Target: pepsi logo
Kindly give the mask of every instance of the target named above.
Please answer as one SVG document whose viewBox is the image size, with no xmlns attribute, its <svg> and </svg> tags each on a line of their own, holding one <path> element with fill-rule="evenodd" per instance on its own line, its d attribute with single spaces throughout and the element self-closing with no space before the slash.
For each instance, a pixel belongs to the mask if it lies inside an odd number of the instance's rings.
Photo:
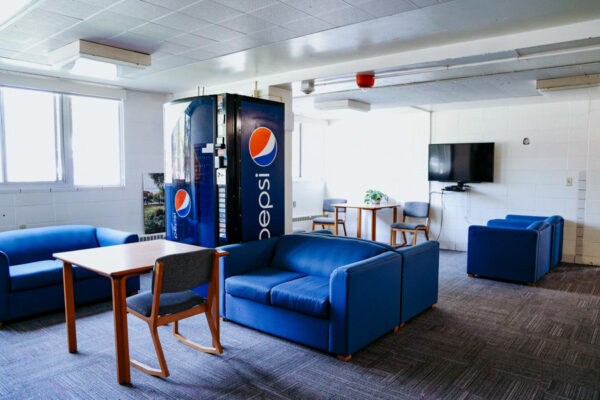
<svg viewBox="0 0 600 400">
<path fill-rule="evenodd" d="M 186 190 L 181 189 L 176 192 L 175 197 L 175 210 L 178 216 L 183 218 L 187 216 L 191 209 L 191 201 L 190 196 Z"/>
<path fill-rule="evenodd" d="M 271 130 L 265 127 L 259 127 L 253 131 L 249 141 L 249 149 L 251 157 L 256 164 L 262 167 L 266 167 L 273 163 L 277 154 L 277 142 L 275 136 Z"/>
</svg>

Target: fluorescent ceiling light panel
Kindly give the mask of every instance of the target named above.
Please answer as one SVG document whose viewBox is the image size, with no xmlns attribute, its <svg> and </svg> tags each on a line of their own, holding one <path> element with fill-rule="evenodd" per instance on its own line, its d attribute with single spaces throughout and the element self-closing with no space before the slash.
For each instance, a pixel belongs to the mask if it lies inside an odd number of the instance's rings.
<svg viewBox="0 0 600 400">
<path fill-rule="evenodd" d="M 131 66 L 143 68 L 151 65 L 151 56 L 147 54 L 97 43 L 83 40 L 78 40 L 69 44 L 50 52 L 48 58 L 50 64 L 64 66 L 77 60 L 83 58 L 119 65 Z"/>
<path fill-rule="evenodd" d="M 0 28 L 2 26 L 13 18 L 17 16 L 20 12 L 24 10 L 34 2 L 34 0 L 2 0 L 0 8 Z"/>
<path fill-rule="evenodd" d="M 600 74 L 592 74 L 588 75 L 584 75 L 567 77 L 536 80 L 536 89 L 541 92 L 548 91 L 566 90 L 571 89 L 591 87 L 600 85 Z"/>
<path fill-rule="evenodd" d="M 343 100 L 332 100 L 317 102 L 314 103 L 314 108 L 321 110 L 350 110 L 364 112 L 369 112 L 372 106 L 368 103 L 358 101 L 349 99 L 345 99 Z"/>
</svg>

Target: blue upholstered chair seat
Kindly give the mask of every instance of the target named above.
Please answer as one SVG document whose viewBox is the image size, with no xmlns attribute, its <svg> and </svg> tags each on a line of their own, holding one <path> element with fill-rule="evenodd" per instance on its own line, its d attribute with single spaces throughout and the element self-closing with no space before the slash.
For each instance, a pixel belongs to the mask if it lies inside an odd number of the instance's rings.
<svg viewBox="0 0 600 400">
<path fill-rule="evenodd" d="M 414 230 L 418 228 L 425 228 L 425 224 L 415 224 L 400 222 L 396 223 L 394 223 L 390 226 L 395 229 L 399 229 Z"/>
<path fill-rule="evenodd" d="M 313 220 L 313 222 L 316 224 L 334 224 L 334 218 L 332 217 L 318 217 Z M 337 220 L 341 223 L 344 222 L 343 219 L 339 219 Z"/>
<path fill-rule="evenodd" d="M 305 274 L 289 271 L 273 268 L 261 268 L 248 273 L 243 274 L 230 277 L 225 280 L 225 292 L 231 295 L 259 302 L 266 304 L 270 304 L 270 294 L 272 288 L 285 282 L 293 280 L 305 276 Z"/>
<path fill-rule="evenodd" d="M 185 292 L 167 293 L 160 294 L 159 315 L 164 315 L 176 313 L 182 311 L 204 304 L 205 300 L 204 298 L 190 291 L 183 291 Z M 150 290 L 136 295 L 132 296 L 127 299 L 127 306 L 138 313 L 147 317 L 151 316 L 153 296 Z"/>
<path fill-rule="evenodd" d="M 9 267 L 10 282 L 12 291 L 20 291 L 60 284 L 63 282 L 62 267 L 62 261 L 58 260 L 45 260 L 17 265 L 13 265 Z M 98 277 L 96 273 L 92 271 L 75 266 L 73 266 L 73 274 L 75 280 L 79 280 Z"/>
<path fill-rule="evenodd" d="M 276 286 L 271 289 L 271 303 L 272 305 L 307 314 L 323 318 L 328 318 L 329 314 L 329 278 L 317 276 L 307 276 L 289 281 Z"/>
</svg>

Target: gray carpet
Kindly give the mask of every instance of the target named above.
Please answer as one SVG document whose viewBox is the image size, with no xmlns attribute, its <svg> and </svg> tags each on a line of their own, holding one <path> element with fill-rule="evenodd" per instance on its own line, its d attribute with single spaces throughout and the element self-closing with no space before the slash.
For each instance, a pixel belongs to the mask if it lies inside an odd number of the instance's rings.
<svg viewBox="0 0 600 400">
<path fill-rule="evenodd" d="M 96 398 L 105 399 L 174 398 L 314 399 L 318 398 L 397 399 L 600 399 L 600 267 L 562 266 L 542 279 L 537 287 L 466 277 L 464 253 L 443 252 L 441 256 L 440 287 L 438 308 L 426 312 L 412 320 L 396 334 L 390 333 L 356 354 L 348 364 L 326 354 L 228 322 L 222 323 L 222 342 L 226 351 L 220 356 L 202 354 L 181 344 L 171 336 L 169 327 L 159 328 L 171 376 L 166 379 L 154 378 L 132 369 L 132 386 L 116 385 L 112 315 L 109 302 L 77 308 L 79 354 L 69 354 L 66 349 L 66 335 L 62 312 L 9 324 L 0 330 L 0 399 L 42 398 L 47 399 Z M 144 322 L 129 316 L 130 351 L 133 357 L 156 366 L 156 360 L 149 333 Z M 202 343 L 211 343 L 204 316 L 181 322 L 182 333 Z"/>
</svg>

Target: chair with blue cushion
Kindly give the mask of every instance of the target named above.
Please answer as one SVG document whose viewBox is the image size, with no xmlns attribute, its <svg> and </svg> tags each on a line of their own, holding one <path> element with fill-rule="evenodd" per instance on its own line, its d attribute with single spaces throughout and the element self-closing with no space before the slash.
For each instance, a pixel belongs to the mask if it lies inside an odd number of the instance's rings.
<svg viewBox="0 0 600 400">
<path fill-rule="evenodd" d="M 499 226 L 492 219 L 487 226 L 470 226 L 468 240 L 467 271 L 468 277 L 480 276 L 526 283 L 532 285 L 549 272 L 551 255 L 551 225 L 544 221 L 535 221 L 525 228 L 521 227 Z"/>
<path fill-rule="evenodd" d="M 416 245 L 417 241 L 417 234 L 420 230 L 424 232 L 427 240 L 429 240 L 430 204 L 426 202 L 405 202 L 403 209 L 403 221 L 391 224 L 390 245 L 397 247 L 402 247 L 407 245 L 406 233 L 412 233 L 413 237 L 413 245 Z M 406 221 L 406 217 L 426 219 L 424 223 L 411 223 Z M 403 243 L 398 245 L 396 237 L 398 232 L 401 232 L 403 237 Z"/>
<path fill-rule="evenodd" d="M 328 213 L 335 213 L 335 209 L 332 204 L 346 204 L 348 200 L 339 198 L 328 198 L 323 200 L 323 216 L 315 218 L 312 223 L 312 230 L 314 231 L 316 225 L 321 225 L 322 229 L 327 225 L 335 226 L 336 222 L 334 221 L 335 217 L 328 217 Z M 338 212 L 338 217 L 340 217 L 337 222 L 337 224 L 342 226 L 344 230 L 344 235 L 347 236 L 345 224 L 346 208 L 340 208 Z"/>
<path fill-rule="evenodd" d="M 162 349 L 157 330 L 158 326 L 173 323 L 173 335 L 184 344 L 200 351 L 219 355 L 223 352 L 219 337 L 219 324 L 218 275 L 219 261 L 214 249 L 203 249 L 196 251 L 165 256 L 156 260 L 152 276 L 152 289 L 131 297 L 127 299 L 127 311 L 147 322 L 150 330 L 160 367 L 159 369 L 153 368 L 141 362 L 131 359 L 130 362 L 132 366 L 148 374 L 163 377 L 168 377 L 169 373 Z M 205 347 L 191 341 L 180 334 L 178 330 L 178 320 L 205 313 L 208 325 L 212 335 L 212 341 L 213 347 Z M 190 290 L 206 283 L 209 283 L 208 294 L 205 299 Z"/>
</svg>

